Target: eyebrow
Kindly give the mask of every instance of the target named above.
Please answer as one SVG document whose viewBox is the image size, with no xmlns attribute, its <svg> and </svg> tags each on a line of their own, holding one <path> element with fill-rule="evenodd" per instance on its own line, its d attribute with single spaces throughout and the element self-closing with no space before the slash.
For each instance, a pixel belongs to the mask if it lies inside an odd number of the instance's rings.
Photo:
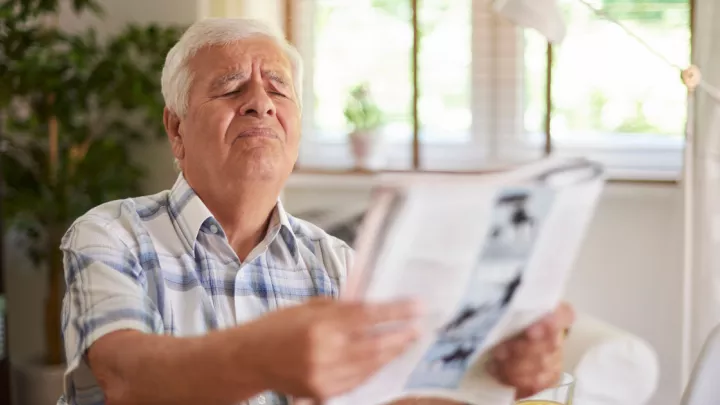
<svg viewBox="0 0 720 405">
<path fill-rule="evenodd" d="M 211 90 L 214 91 L 225 88 L 228 84 L 245 80 L 248 76 L 247 73 L 240 71 L 234 71 L 223 75 L 216 79 L 211 84 Z M 288 86 L 288 84 L 286 76 L 274 70 L 263 70 L 262 75 L 272 81 L 282 86 Z"/>
<path fill-rule="evenodd" d="M 212 82 L 210 87 L 212 91 L 214 91 L 225 88 L 229 83 L 237 82 L 244 80 L 248 76 L 245 72 L 235 71 L 236 72 L 231 72 L 223 75 L 216 79 Z"/>
<path fill-rule="evenodd" d="M 267 70 L 262 72 L 263 76 L 264 76 L 277 83 L 283 86 L 288 86 L 288 82 L 286 76 L 276 71 L 272 70 Z"/>
</svg>

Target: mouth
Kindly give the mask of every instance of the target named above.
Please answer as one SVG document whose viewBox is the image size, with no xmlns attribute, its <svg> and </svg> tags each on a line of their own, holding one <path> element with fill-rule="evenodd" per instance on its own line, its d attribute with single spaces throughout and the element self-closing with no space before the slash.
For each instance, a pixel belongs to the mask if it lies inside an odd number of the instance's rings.
<svg viewBox="0 0 720 405">
<path fill-rule="evenodd" d="M 278 134 L 273 130 L 269 128 L 253 128 L 243 131 L 235 138 L 234 142 L 240 139 L 247 138 L 262 138 L 275 139 L 279 139 Z"/>
</svg>

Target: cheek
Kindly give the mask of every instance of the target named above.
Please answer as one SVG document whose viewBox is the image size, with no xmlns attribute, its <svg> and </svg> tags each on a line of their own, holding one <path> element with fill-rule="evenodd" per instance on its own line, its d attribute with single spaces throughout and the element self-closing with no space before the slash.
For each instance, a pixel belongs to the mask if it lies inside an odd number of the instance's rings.
<svg viewBox="0 0 720 405">
<path fill-rule="evenodd" d="M 229 127 L 232 123 L 235 116 L 235 109 L 229 103 L 221 101 L 208 103 L 198 110 L 198 112 L 194 118 L 196 139 L 201 140 L 204 145 L 210 144 L 225 143 Z"/>
<path fill-rule="evenodd" d="M 286 135 L 286 143 L 295 145 L 299 142 L 300 124 L 301 123 L 298 108 L 294 105 L 280 106 L 276 106 L 278 119 Z"/>
</svg>

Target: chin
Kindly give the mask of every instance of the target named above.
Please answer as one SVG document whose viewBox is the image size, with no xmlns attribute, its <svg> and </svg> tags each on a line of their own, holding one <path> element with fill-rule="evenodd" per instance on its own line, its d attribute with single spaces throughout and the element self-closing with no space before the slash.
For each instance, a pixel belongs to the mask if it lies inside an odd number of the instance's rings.
<svg viewBox="0 0 720 405">
<path fill-rule="evenodd" d="M 233 167 L 230 171 L 237 174 L 241 177 L 246 179 L 261 180 L 280 180 L 286 178 L 292 169 L 292 164 L 288 163 L 288 158 L 281 148 L 264 146 L 266 147 L 256 147 L 243 150 L 233 158 Z"/>
<path fill-rule="evenodd" d="M 239 172 L 242 173 L 244 178 L 256 180 L 278 180 L 287 174 L 283 164 L 274 159 L 267 157 L 262 159 L 249 159 L 244 162 L 239 169 Z"/>
</svg>

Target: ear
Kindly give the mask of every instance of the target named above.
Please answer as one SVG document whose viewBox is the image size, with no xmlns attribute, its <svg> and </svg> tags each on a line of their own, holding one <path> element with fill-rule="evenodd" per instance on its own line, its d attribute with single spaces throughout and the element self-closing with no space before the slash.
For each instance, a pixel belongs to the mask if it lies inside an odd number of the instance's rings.
<svg viewBox="0 0 720 405">
<path fill-rule="evenodd" d="M 169 141 L 170 141 L 172 151 L 175 158 L 180 162 L 184 157 L 184 147 L 181 130 L 180 129 L 180 120 L 177 114 L 165 107 L 163 113 L 163 121 Z"/>
</svg>

